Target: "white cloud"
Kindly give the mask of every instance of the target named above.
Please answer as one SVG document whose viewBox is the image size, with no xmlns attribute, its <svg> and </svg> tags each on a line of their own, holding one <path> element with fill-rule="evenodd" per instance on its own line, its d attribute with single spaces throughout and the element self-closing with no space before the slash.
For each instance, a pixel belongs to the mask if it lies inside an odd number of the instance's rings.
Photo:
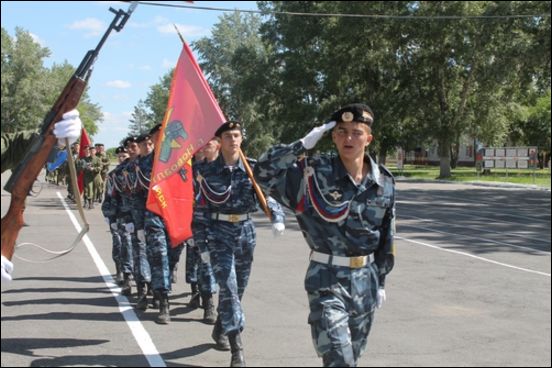
<svg viewBox="0 0 552 368">
<path fill-rule="evenodd" d="M 191 37 L 198 37 L 205 36 L 209 35 L 210 31 L 209 29 L 197 26 L 191 25 L 180 24 L 176 23 L 169 22 L 160 24 L 157 27 L 158 32 L 165 34 L 176 34 L 175 24 L 184 38 Z"/>
<path fill-rule="evenodd" d="M 162 67 L 164 69 L 169 69 L 175 67 L 176 67 L 176 61 L 173 61 L 166 58 L 164 58 L 162 62 L 161 68 Z"/>
<path fill-rule="evenodd" d="M 133 85 L 130 82 L 121 80 L 114 80 L 106 82 L 106 86 L 109 87 L 120 89 L 124 89 L 129 88 Z"/>
<path fill-rule="evenodd" d="M 38 43 L 41 47 L 45 47 L 46 44 L 45 43 L 40 37 L 34 34 L 29 32 L 30 37 L 32 38 L 34 42 Z"/>
<path fill-rule="evenodd" d="M 96 36 L 100 35 L 102 31 L 106 28 L 104 24 L 101 20 L 94 18 L 87 18 L 82 20 L 74 22 L 68 26 L 69 29 L 82 30 L 87 31 L 86 36 L 89 37 Z"/>
<path fill-rule="evenodd" d="M 109 148 L 118 146 L 120 141 L 126 137 L 129 133 L 129 127 L 130 123 L 129 121 L 132 116 L 132 112 L 125 112 L 115 113 L 104 111 L 103 114 L 103 119 L 102 123 L 98 125 L 98 134 L 94 137 L 94 141 L 104 143 L 108 149 Z"/>
</svg>

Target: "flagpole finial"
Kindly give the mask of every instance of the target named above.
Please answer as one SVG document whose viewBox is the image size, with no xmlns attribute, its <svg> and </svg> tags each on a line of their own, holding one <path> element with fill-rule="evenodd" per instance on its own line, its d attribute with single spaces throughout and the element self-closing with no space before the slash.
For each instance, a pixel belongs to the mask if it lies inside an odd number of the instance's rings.
<svg viewBox="0 0 552 368">
<path fill-rule="evenodd" d="M 173 25 L 182 43 L 185 44 L 185 41 L 177 26 L 173 22 Z"/>
</svg>

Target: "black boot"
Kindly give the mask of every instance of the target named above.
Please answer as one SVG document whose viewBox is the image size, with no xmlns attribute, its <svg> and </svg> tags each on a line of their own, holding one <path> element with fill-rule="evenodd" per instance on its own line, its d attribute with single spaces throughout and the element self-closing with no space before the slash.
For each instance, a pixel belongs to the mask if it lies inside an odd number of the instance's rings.
<svg viewBox="0 0 552 368">
<path fill-rule="evenodd" d="M 226 351 L 230 350 L 230 346 L 229 343 L 228 338 L 225 334 L 224 336 L 223 332 L 220 318 L 218 318 L 215 324 L 211 335 L 216 344 L 216 349 L 219 350 Z"/>
<path fill-rule="evenodd" d="M 137 286 L 138 291 L 136 308 L 140 310 L 144 311 L 146 310 L 148 306 L 147 297 L 147 287 L 145 283 L 139 283 Z"/>
<path fill-rule="evenodd" d="M 192 282 L 191 285 L 191 298 L 189 303 L 189 307 L 193 309 L 195 309 L 199 308 L 200 304 L 200 294 L 198 290 L 198 286 L 196 282 Z"/>
<path fill-rule="evenodd" d="M 157 318 L 157 323 L 162 324 L 168 324 L 171 320 L 170 316 L 169 305 L 169 298 L 166 292 L 156 294 L 160 301 L 159 314 Z"/>
<path fill-rule="evenodd" d="M 232 355 L 230 367 L 244 367 L 246 366 L 244 358 L 242 341 L 241 340 L 241 336 L 240 332 L 234 331 L 228 335 Z"/>
<path fill-rule="evenodd" d="M 179 263 L 175 264 L 171 272 L 171 283 L 174 283 L 174 285 L 177 281 L 177 274 L 178 264 Z"/>
<path fill-rule="evenodd" d="M 117 263 L 116 268 L 116 276 L 115 280 L 118 286 L 119 284 L 119 286 L 123 285 L 124 281 L 124 276 L 122 271 L 119 265 Z"/>
<path fill-rule="evenodd" d="M 216 323 L 217 317 L 216 310 L 215 312 L 215 307 L 212 294 L 206 293 L 208 294 L 202 294 L 204 312 L 203 321 L 204 323 L 212 325 Z"/>
<path fill-rule="evenodd" d="M 123 284 L 121 288 L 121 294 L 125 296 L 130 296 L 131 294 L 131 293 L 130 274 L 126 273 L 125 273 L 123 277 Z"/>
</svg>

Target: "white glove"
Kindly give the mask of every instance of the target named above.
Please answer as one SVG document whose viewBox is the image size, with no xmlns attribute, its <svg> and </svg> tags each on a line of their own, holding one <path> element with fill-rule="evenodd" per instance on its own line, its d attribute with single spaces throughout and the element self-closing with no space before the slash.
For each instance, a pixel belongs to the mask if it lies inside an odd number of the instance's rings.
<svg viewBox="0 0 552 368">
<path fill-rule="evenodd" d="M 308 150 L 312 149 L 320 139 L 321 139 L 325 132 L 331 129 L 336 125 L 336 121 L 331 121 L 321 126 L 316 127 L 309 132 L 306 136 L 301 139 L 304 147 Z"/>
<path fill-rule="evenodd" d="M 65 113 L 62 117 L 64 119 L 55 123 L 53 133 L 58 139 L 58 144 L 61 146 L 65 146 L 65 138 L 67 138 L 70 145 L 76 141 L 81 135 L 82 123 L 80 119 L 78 110 L 75 109 Z"/>
<path fill-rule="evenodd" d="M 8 282 L 12 280 L 12 278 L 11 274 L 13 270 L 13 263 L 9 260 L 3 255 L 1 257 L 1 281 L 4 282 Z"/>
<path fill-rule="evenodd" d="M 284 223 L 277 222 L 279 223 L 273 223 L 272 226 L 272 232 L 274 237 L 278 237 L 284 234 L 285 228 L 285 227 Z"/>
<path fill-rule="evenodd" d="M 118 226 L 117 222 L 114 222 L 110 224 L 110 228 L 114 231 L 117 231 L 118 230 Z"/>
<path fill-rule="evenodd" d="M 377 292 L 377 298 L 376 305 L 377 303 L 377 308 L 381 308 L 383 304 L 384 301 L 386 301 L 386 293 L 384 288 L 379 288 Z"/>
<path fill-rule="evenodd" d="M 135 227 L 134 229 L 134 224 L 132 223 L 125 223 L 124 226 L 127 233 L 134 233 Z"/>
</svg>

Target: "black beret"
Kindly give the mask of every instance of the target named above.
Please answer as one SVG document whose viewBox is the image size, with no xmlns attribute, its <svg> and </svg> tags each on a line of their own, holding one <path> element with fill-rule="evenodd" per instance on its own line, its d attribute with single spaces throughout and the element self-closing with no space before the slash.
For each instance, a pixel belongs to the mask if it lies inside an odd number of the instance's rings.
<svg viewBox="0 0 552 368">
<path fill-rule="evenodd" d="M 231 130 L 238 130 L 243 133 L 241 123 L 237 121 L 228 121 L 220 126 L 215 133 L 215 136 L 220 137 L 221 137 L 224 132 Z"/>
<path fill-rule="evenodd" d="M 123 146 L 125 146 L 125 147 L 130 143 L 138 143 L 138 137 L 136 136 L 128 136 L 123 142 Z"/>
<path fill-rule="evenodd" d="M 150 136 L 154 134 L 161 129 L 162 124 L 160 123 L 157 124 L 153 127 L 150 129 L 149 134 Z"/>
<path fill-rule="evenodd" d="M 373 122 L 374 115 L 370 107 L 364 104 L 360 103 L 355 103 L 347 105 L 336 111 L 332 114 L 330 120 L 337 122 L 335 123 L 346 122 L 355 122 L 364 123 L 370 126 Z"/>
<path fill-rule="evenodd" d="M 127 151 L 125 147 L 124 146 L 120 146 L 116 148 L 115 153 L 118 154 L 123 153 L 127 153 Z"/>
<path fill-rule="evenodd" d="M 149 133 L 144 133 L 137 137 L 137 138 L 136 142 L 139 143 L 146 141 L 146 140 L 151 138 L 151 137 Z"/>
</svg>

